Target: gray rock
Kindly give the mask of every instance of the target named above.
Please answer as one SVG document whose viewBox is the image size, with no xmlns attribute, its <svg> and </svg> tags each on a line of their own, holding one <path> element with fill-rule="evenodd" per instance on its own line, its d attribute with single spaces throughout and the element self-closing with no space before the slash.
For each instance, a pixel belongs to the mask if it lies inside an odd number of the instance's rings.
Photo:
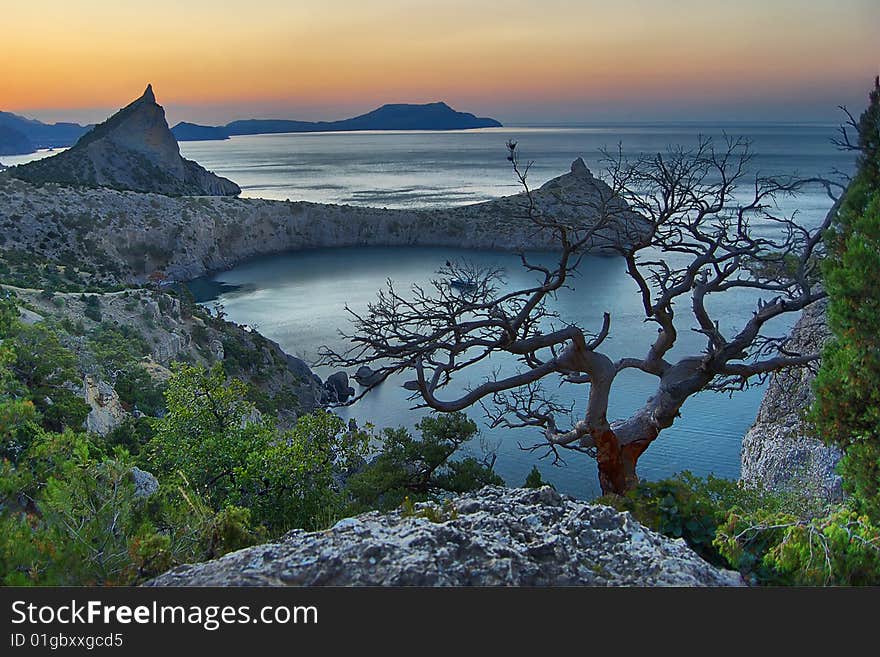
<svg viewBox="0 0 880 657">
<path fill-rule="evenodd" d="M 135 486 L 135 490 L 134 494 L 135 498 L 148 498 L 159 490 L 159 483 L 154 475 L 135 466 L 131 471 Z"/>
<path fill-rule="evenodd" d="M 343 403 L 355 394 L 354 388 L 350 387 L 347 373 L 343 371 L 339 371 L 329 376 L 325 383 L 325 386 L 331 394 L 331 400 L 335 397 L 335 401 Z"/>
<path fill-rule="evenodd" d="M 668 539 L 640 525 L 628 513 L 564 497 L 547 487 L 538 490 L 491 487 L 452 499 L 458 514 L 445 522 L 433 522 L 423 517 L 373 512 L 342 520 L 325 532 L 292 531 L 277 542 L 241 550 L 210 562 L 178 567 L 149 582 L 148 586 L 310 586 L 321 585 L 486 586 L 609 585 L 632 586 L 736 586 L 744 584 L 739 574 L 714 568 L 689 549 L 682 539 Z"/>
<path fill-rule="evenodd" d="M 764 396 L 755 423 L 743 438 L 741 479 L 748 486 L 763 487 L 779 491 L 797 491 L 828 502 L 842 500 L 842 481 L 835 468 L 841 457 L 840 450 L 828 446 L 808 433 L 804 420 L 804 414 L 814 399 L 812 386 L 816 374 L 807 367 L 782 371 L 773 375 Z M 793 328 L 786 347 L 797 353 L 820 351 L 830 336 L 825 317 L 826 305 L 824 301 L 809 306 Z"/>
<path fill-rule="evenodd" d="M 84 429 L 105 436 L 125 421 L 129 414 L 122 405 L 121 401 L 113 386 L 106 382 L 98 380 L 91 376 L 85 376 L 83 381 L 82 396 L 91 409 L 84 423 Z"/>
<path fill-rule="evenodd" d="M 213 357 L 218 361 L 223 360 L 225 356 L 225 352 L 223 344 L 219 339 L 211 341 L 209 345 L 209 349 Z"/>
<path fill-rule="evenodd" d="M 19 307 L 19 318 L 22 323 L 32 325 L 44 321 L 45 317 L 26 308 Z"/>
</svg>

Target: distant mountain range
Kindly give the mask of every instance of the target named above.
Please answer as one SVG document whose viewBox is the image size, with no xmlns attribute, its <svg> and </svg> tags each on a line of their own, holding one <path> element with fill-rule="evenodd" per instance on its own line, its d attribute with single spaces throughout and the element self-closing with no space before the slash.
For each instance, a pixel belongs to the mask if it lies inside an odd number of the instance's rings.
<svg viewBox="0 0 880 657">
<path fill-rule="evenodd" d="M 82 135 L 94 126 L 85 126 L 74 123 L 63 123 L 48 124 L 11 113 L 0 111 L 0 155 L 12 155 L 27 154 L 43 148 L 54 148 L 71 146 Z"/>
<path fill-rule="evenodd" d="M 240 188 L 228 179 L 215 175 L 194 162 L 181 157 L 178 144 L 168 126 L 163 108 L 156 102 L 152 87 L 148 86 L 142 96 L 81 136 L 72 147 L 54 156 L 10 168 L 7 174 L 35 184 L 54 183 L 76 187 L 105 187 L 121 190 L 158 193 L 172 196 L 189 195 L 227 196 L 240 194 Z"/>
<path fill-rule="evenodd" d="M 250 119 L 234 121 L 223 126 L 208 126 L 185 122 L 178 123 L 171 131 L 178 141 L 224 140 L 234 135 L 270 134 L 298 132 L 352 131 L 375 130 L 455 130 L 503 126 L 500 122 L 491 118 L 478 117 L 470 113 L 456 111 L 443 102 L 423 104 L 387 104 L 365 114 L 344 120 L 311 122 L 307 121 L 268 119 Z M 29 154 L 39 149 L 69 147 L 95 126 L 66 122 L 49 124 L 0 110 L 0 155 Z"/>
<path fill-rule="evenodd" d="M 223 140 L 235 135 L 274 134 L 280 133 L 380 130 L 452 130 L 503 126 L 495 119 L 477 117 L 470 113 L 456 111 L 443 102 L 425 104 L 387 104 L 365 114 L 344 120 L 311 122 L 307 121 L 267 119 L 251 119 L 234 121 L 223 126 L 207 126 L 182 122 L 172 128 L 172 132 L 178 141 Z"/>
</svg>

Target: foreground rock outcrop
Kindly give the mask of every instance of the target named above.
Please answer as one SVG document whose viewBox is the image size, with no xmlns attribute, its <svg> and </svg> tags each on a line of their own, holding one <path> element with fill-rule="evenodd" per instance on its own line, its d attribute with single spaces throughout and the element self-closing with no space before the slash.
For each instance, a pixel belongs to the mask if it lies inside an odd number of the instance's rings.
<svg viewBox="0 0 880 657">
<path fill-rule="evenodd" d="M 842 481 L 835 468 L 841 457 L 840 450 L 828 446 L 808 433 L 804 420 L 804 414 L 814 399 L 812 388 L 815 373 L 807 367 L 782 371 L 773 375 L 764 396 L 755 422 L 743 439 L 741 481 L 750 486 L 759 486 L 780 491 L 792 491 L 829 501 L 836 501 L 842 499 Z M 827 303 L 823 301 L 809 306 L 793 328 L 785 348 L 797 353 L 808 353 L 821 350 L 830 335 L 825 316 Z"/>
<path fill-rule="evenodd" d="M 13 168 L 10 175 L 35 183 L 42 184 L 51 182 L 76 186 L 99 187 L 174 195 L 237 195 L 242 191 L 235 183 L 209 172 L 196 163 L 181 157 L 178 145 L 167 124 L 163 108 L 156 103 L 152 87 L 148 86 L 142 96 L 82 136 L 72 148 L 57 155 Z"/>
<path fill-rule="evenodd" d="M 744 584 L 738 573 L 716 569 L 691 551 L 681 539 L 673 540 L 649 530 L 624 513 L 559 495 L 549 487 L 538 489 L 488 488 L 455 498 L 447 520 L 438 523 L 417 515 L 373 512 L 346 519 L 324 532 L 292 531 L 277 542 L 241 550 L 209 562 L 178 567 L 147 583 L 151 586 L 306 586 L 325 585 L 484 586 L 507 585 L 735 586 Z"/>
</svg>

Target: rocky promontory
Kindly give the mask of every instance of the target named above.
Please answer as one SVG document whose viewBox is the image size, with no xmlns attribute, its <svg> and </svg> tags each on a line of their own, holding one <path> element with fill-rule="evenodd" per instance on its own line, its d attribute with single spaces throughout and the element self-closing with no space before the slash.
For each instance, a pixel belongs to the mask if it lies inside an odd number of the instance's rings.
<svg viewBox="0 0 880 657">
<path fill-rule="evenodd" d="M 414 511 L 372 512 L 341 520 L 328 530 L 319 532 L 291 531 L 277 542 L 247 548 L 209 562 L 178 567 L 148 582 L 149 586 L 639 586 L 743 586 L 740 574 L 719 569 L 702 560 L 680 539 L 670 539 L 645 528 L 627 513 L 562 496 L 549 487 L 534 489 L 487 488 L 456 497 L 442 509 L 417 505 Z"/>
<path fill-rule="evenodd" d="M 196 163 L 181 157 L 178 144 L 168 126 L 163 108 L 157 104 L 152 88 L 148 86 L 142 96 L 82 136 L 73 147 L 54 156 L 14 167 L 9 175 L 37 184 L 56 183 L 72 186 L 98 187 L 173 195 L 238 195 L 241 190 L 235 183 L 209 172 Z"/>
<path fill-rule="evenodd" d="M 741 479 L 747 485 L 797 493 L 828 501 L 836 501 L 842 499 L 842 481 L 835 468 L 841 456 L 839 449 L 827 446 L 809 433 L 803 416 L 814 400 L 812 385 L 816 372 L 808 368 L 791 368 L 774 373 L 765 393 L 755 422 L 743 438 Z M 808 353 L 820 351 L 831 335 L 825 317 L 827 302 L 821 301 L 807 307 L 793 329 L 784 348 L 796 353 Z"/>
<path fill-rule="evenodd" d="M 517 251 L 551 249 L 559 246 L 550 231 L 538 231 L 528 215 L 528 197 L 523 193 L 469 206 L 419 210 L 402 210 L 257 199 L 209 197 L 182 197 L 52 184 L 32 185 L 6 175 L 0 175 L 0 264 L 9 248 L 28 253 L 28 257 L 96 273 L 95 283 L 143 283 L 156 270 L 175 280 L 186 280 L 213 271 L 228 269 L 251 257 L 311 248 L 362 246 L 444 246 Z M 611 192 L 605 183 L 592 175 L 579 158 L 568 173 L 551 180 L 533 192 L 535 211 L 576 220 L 585 228 L 594 225 Z M 597 232 L 591 248 L 598 253 L 636 238 L 646 228 L 645 220 L 617 200 L 607 223 Z"/>
</svg>

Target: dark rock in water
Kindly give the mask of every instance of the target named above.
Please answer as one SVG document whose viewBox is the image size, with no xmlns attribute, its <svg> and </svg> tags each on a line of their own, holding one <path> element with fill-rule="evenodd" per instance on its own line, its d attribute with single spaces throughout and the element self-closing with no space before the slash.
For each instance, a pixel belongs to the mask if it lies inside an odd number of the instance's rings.
<svg viewBox="0 0 880 657">
<path fill-rule="evenodd" d="M 438 512 L 441 522 L 397 511 L 385 514 L 372 512 L 337 522 L 331 529 L 319 532 L 292 531 L 276 542 L 241 550 L 206 563 L 180 566 L 147 583 L 152 586 L 542 586 L 742 586 L 740 574 L 719 569 L 704 561 L 680 539 L 670 539 L 647 529 L 629 515 L 610 508 L 561 496 L 550 488 L 532 489 L 487 488 L 451 499 L 456 514 Z"/>
<path fill-rule="evenodd" d="M 326 379 L 325 386 L 331 394 L 331 400 L 341 403 L 346 402 L 349 398 L 355 394 L 354 388 L 350 387 L 347 372 L 341 371 L 333 374 Z"/>
<path fill-rule="evenodd" d="M 418 391 L 419 389 L 418 381 L 414 380 L 407 380 L 402 386 L 404 389 L 412 391 Z"/>
<path fill-rule="evenodd" d="M 163 108 L 156 103 L 152 88 L 149 85 L 142 96 L 81 137 L 73 147 L 57 155 L 13 168 L 10 175 L 37 184 L 52 182 L 72 186 L 99 187 L 173 195 L 237 195 L 242 190 L 234 183 L 207 171 L 196 163 L 181 157 L 178 144 L 168 127 Z"/>
<path fill-rule="evenodd" d="M 809 368 L 793 368 L 773 374 L 766 390 L 755 423 L 743 438 L 741 479 L 746 485 L 799 493 L 826 501 L 840 501 L 843 496 L 841 477 L 835 471 L 841 456 L 840 449 L 827 446 L 808 432 L 803 415 L 814 399 L 812 385 L 815 375 Z M 819 353 L 831 335 L 826 318 L 827 301 L 820 301 L 807 307 L 793 328 L 785 348 L 794 353 Z"/>
<path fill-rule="evenodd" d="M 382 374 L 365 365 L 360 367 L 359 367 L 354 376 L 354 378 L 358 384 L 364 387 L 368 387 L 374 385 L 380 381 Z"/>
</svg>

